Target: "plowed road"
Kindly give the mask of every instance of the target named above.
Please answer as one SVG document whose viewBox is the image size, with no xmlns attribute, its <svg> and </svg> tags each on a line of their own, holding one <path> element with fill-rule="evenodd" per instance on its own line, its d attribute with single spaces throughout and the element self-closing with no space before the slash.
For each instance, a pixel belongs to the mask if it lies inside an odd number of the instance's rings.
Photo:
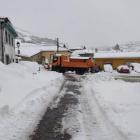
<svg viewBox="0 0 140 140">
<path fill-rule="evenodd" d="M 61 91 L 60 92 L 58 96 L 47 110 L 43 118 L 37 128 L 34 135 L 33 135 L 29 137 L 33 140 L 67 140 L 71 139 L 78 140 L 127 140 L 129 139 L 125 138 L 121 132 L 115 128 L 114 128 L 113 124 L 109 121 L 104 112 L 100 107 L 100 105 L 94 96 L 94 93 L 88 88 L 89 89 L 84 88 L 84 86 L 82 83 L 82 79 L 86 76 L 70 75 L 66 75 L 65 81 Z"/>
</svg>

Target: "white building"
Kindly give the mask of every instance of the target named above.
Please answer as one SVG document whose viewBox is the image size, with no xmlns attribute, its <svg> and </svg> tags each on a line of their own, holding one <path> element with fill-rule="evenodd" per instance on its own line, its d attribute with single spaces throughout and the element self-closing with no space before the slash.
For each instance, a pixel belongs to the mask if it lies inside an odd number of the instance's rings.
<svg viewBox="0 0 140 140">
<path fill-rule="evenodd" d="M 8 18 L 6 17 L 0 17 L 0 62 L 1 60 L 4 64 L 8 64 L 14 62 L 15 62 L 15 38 L 18 36 L 12 24 Z"/>
</svg>

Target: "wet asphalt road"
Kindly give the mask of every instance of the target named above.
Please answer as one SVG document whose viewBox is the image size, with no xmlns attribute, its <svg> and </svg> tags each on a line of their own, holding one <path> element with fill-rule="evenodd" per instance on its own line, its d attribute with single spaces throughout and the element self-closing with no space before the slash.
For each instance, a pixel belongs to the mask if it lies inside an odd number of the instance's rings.
<svg viewBox="0 0 140 140">
<path fill-rule="evenodd" d="M 80 93 L 77 86 L 73 84 L 64 84 L 62 91 L 64 87 L 65 89 L 66 87 L 66 93 L 61 99 L 57 106 L 57 108 L 52 108 L 51 106 L 47 109 L 45 114 L 41 121 L 40 122 L 38 126 L 33 135 L 30 136 L 30 139 L 33 140 L 68 140 L 72 137 L 66 132 L 63 134 L 60 132 L 62 127 L 62 118 L 66 116 L 68 109 L 71 105 L 77 105 L 78 103 L 77 97 L 76 99 L 75 96 L 70 94 L 66 94 L 69 92 L 72 92 L 78 95 L 80 94 Z M 74 82 L 78 82 L 73 76 L 67 75 L 66 76 L 65 83 L 69 81 Z"/>
</svg>

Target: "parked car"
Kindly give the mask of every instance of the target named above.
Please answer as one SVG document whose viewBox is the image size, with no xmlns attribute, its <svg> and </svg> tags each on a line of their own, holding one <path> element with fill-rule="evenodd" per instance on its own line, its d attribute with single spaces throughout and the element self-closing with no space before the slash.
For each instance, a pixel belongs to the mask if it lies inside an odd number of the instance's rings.
<svg viewBox="0 0 140 140">
<path fill-rule="evenodd" d="M 113 72 L 113 69 L 111 65 L 109 64 L 105 64 L 104 67 L 104 71 L 107 72 L 111 72 L 109 73 Z"/>
<path fill-rule="evenodd" d="M 126 65 L 119 65 L 121 66 L 117 67 L 117 72 L 120 73 L 130 73 L 130 70 L 128 66 Z"/>
<path fill-rule="evenodd" d="M 130 66 L 131 70 L 136 72 L 140 73 L 140 64 L 138 63 L 131 63 Z"/>
</svg>

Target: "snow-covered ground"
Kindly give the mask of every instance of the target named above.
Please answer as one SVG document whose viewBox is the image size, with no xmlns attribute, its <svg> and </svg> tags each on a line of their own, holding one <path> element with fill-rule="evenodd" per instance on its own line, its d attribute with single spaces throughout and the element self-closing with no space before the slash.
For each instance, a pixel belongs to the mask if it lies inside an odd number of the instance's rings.
<svg viewBox="0 0 140 140">
<path fill-rule="evenodd" d="M 139 140 L 140 138 L 140 94 L 140 83 L 136 82 L 127 82 L 120 80 L 115 80 L 115 76 L 122 76 L 131 77 L 135 76 L 139 79 L 139 74 L 134 73 L 128 74 L 120 74 L 113 71 L 113 73 L 102 72 L 95 74 L 90 74 L 81 76 L 73 74 L 71 75 L 78 80 L 72 81 L 67 82 L 67 84 L 76 86 L 76 90 L 73 92 L 70 91 L 66 94 L 74 94 L 79 102 L 77 106 L 71 106 L 66 116 L 62 121 L 63 128 L 61 129 L 64 134 L 66 129 L 69 134 L 71 134 L 73 140 L 89 140 L 93 139 L 98 140 Z M 30 135 L 32 134 L 44 114 L 46 110 L 50 105 L 55 97 L 64 96 L 62 95 L 66 93 L 64 91 L 60 92 L 59 91 L 64 79 L 63 75 L 55 72 L 47 71 L 41 67 L 41 71 L 37 71 L 39 70 L 38 64 L 34 62 L 21 62 L 18 64 L 13 63 L 9 65 L 0 64 L 0 131 L 0 140 L 28 140 Z M 60 100 L 59 97 L 52 105 L 53 108 L 57 108 L 57 105 Z M 75 94 L 79 92 L 79 96 Z"/>
<path fill-rule="evenodd" d="M 121 75 L 124 76 L 133 76 L 131 77 L 136 76 L 140 76 L 140 73 L 134 72 L 135 71 L 130 71 L 130 73 L 119 73 L 115 70 L 114 69 L 112 73 L 111 74 L 111 75 L 115 75 L 118 76 L 116 75 L 121 76 Z"/>
<path fill-rule="evenodd" d="M 87 94 L 88 97 L 89 95 L 89 100 L 91 108 L 92 109 L 94 110 L 95 104 L 95 102 L 92 102 L 95 97 L 100 106 L 104 115 L 106 116 L 106 118 L 115 129 L 121 134 L 124 139 L 131 140 L 139 140 L 140 138 L 140 99 L 140 83 L 135 82 L 133 83 L 127 82 L 120 80 L 115 80 L 113 76 L 109 73 L 102 72 L 100 73 L 92 75 L 94 76 L 88 75 L 87 75 L 83 82 L 85 90 L 86 90 Z M 102 116 L 98 116 L 99 118 L 95 118 L 98 119 Z M 121 139 L 117 138 L 115 139 L 119 140 Z M 110 131 L 112 130 L 107 130 Z"/>
<path fill-rule="evenodd" d="M 9 65 L 4 65 L 4 64 L 0 62 L 0 125 L 0 140 L 27 140 L 27 139 L 34 129 L 39 122 L 39 121 L 47 108 L 53 100 L 54 97 L 57 96 L 59 90 L 63 82 L 63 78 L 62 74 L 44 70 L 41 66 L 41 70 L 39 73 L 38 65 L 34 62 L 22 62 L 18 64 L 13 63 Z"/>
</svg>

